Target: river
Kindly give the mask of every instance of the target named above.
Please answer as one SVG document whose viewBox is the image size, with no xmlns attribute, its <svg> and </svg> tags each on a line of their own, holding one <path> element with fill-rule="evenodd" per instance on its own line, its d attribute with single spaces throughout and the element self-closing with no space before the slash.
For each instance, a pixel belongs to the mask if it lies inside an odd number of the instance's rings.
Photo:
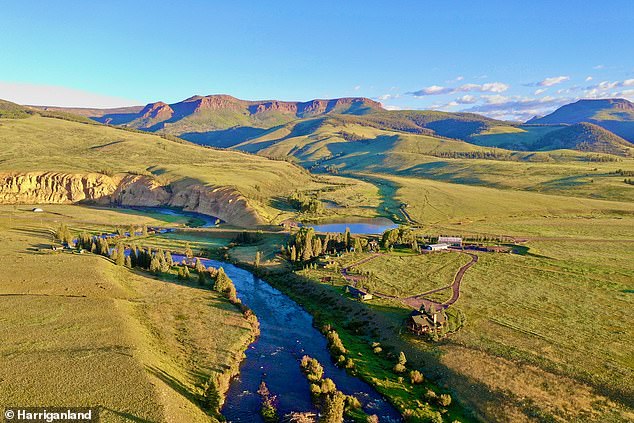
<svg viewBox="0 0 634 423">
<path fill-rule="evenodd" d="M 372 387 L 360 379 L 350 375 L 343 369 L 336 367 L 332 362 L 325 337 L 313 325 L 313 317 L 289 297 L 248 271 L 228 263 L 204 258 L 199 258 L 205 267 L 223 268 L 236 287 L 237 295 L 256 315 L 260 324 L 260 336 L 247 348 L 245 360 L 241 364 L 239 376 L 232 380 L 222 412 L 229 422 L 263 422 L 260 413 L 260 399 L 257 393 L 260 382 L 264 380 L 272 394 L 278 396 L 278 408 L 281 416 L 293 411 L 317 411 L 312 404 L 308 381 L 301 371 L 299 364 L 303 355 L 308 355 L 318 360 L 324 368 L 324 378 L 331 378 L 342 393 L 357 396 L 367 414 L 377 414 L 382 422 L 403 421 L 398 411 Z M 172 254 L 173 262 L 180 263 L 186 258 L 182 254 Z M 159 229 L 160 233 L 173 231 L 173 229 Z M 116 234 L 102 234 L 101 237 L 110 237 Z"/>
<path fill-rule="evenodd" d="M 240 300 L 254 311 L 260 323 L 260 337 L 248 347 L 245 359 L 240 368 L 240 375 L 233 380 L 230 386 L 222 413 L 230 422 L 263 422 L 260 416 L 260 398 L 256 392 L 262 379 L 266 382 L 271 393 L 278 396 L 279 411 L 281 415 L 294 411 L 315 411 L 311 401 L 308 381 L 301 371 L 299 363 L 303 354 L 318 359 L 324 368 L 324 376 L 332 379 L 340 390 L 346 394 L 357 396 L 367 414 L 377 414 L 382 422 L 401 421 L 400 414 L 373 388 L 363 381 L 350 375 L 346 371 L 335 366 L 332 362 L 325 337 L 314 327 L 312 317 L 289 297 L 247 271 L 228 263 L 201 258 L 201 263 L 207 267 L 223 267 L 226 273 L 233 281 Z M 184 257 L 173 253 L 173 261 L 181 261 Z"/>
</svg>

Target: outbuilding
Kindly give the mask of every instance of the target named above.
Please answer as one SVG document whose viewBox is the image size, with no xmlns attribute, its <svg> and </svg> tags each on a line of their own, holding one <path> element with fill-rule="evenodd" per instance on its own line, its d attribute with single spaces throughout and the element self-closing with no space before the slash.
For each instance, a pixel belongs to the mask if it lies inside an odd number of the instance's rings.
<svg viewBox="0 0 634 423">
<path fill-rule="evenodd" d="M 361 301 L 365 301 L 373 299 L 373 295 L 361 289 L 354 287 L 351 285 L 347 285 L 345 291 L 351 295 L 353 297 Z"/>
<path fill-rule="evenodd" d="M 40 208 L 36 208 L 38 207 L 34 208 L 30 211 L 35 212 L 43 212 L 44 210 Z"/>
<path fill-rule="evenodd" d="M 450 244 L 444 243 L 440 243 L 438 244 L 431 244 L 426 247 L 427 250 L 433 251 L 437 251 L 448 250 L 448 249 L 450 246 Z"/>
</svg>

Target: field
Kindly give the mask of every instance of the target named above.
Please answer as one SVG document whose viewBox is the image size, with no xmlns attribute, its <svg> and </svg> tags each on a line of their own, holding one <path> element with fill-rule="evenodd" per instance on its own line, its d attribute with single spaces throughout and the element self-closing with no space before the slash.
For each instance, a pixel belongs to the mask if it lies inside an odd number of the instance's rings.
<svg viewBox="0 0 634 423">
<path fill-rule="evenodd" d="M 403 297 L 415 295 L 438 288 L 445 287 L 451 284 L 458 269 L 469 261 L 469 257 L 461 254 L 444 253 L 417 255 L 410 253 L 393 253 L 378 256 L 369 261 L 354 267 L 349 273 L 353 274 L 357 271 L 364 275 L 369 272 L 370 276 L 369 280 L 363 282 L 363 286 L 371 290 L 385 294 Z M 354 262 L 346 256 L 340 261 L 342 268 Z M 361 254 L 354 258 L 362 258 Z"/>
<path fill-rule="evenodd" d="M 160 223 L 151 217 L 70 206 L 50 206 L 45 213 L 32 213 L 26 207 L 0 206 L 0 266 L 7 270 L 0 275 L 0 355 L 0 404 L 51 406 L 55 405 L 100 406 L 102 421 L 215 421 L 201 407 L 205 383 L 235 365 L 252 336 L 250 326 L 237 309 L 212 291 L 186 284 L 160 280 L 117 266 L 101 256 L 50 251 L 51 231 L 63 221 L 73 229 L 111 231 L 114 225 L 145 224 Z"/>
</svg>

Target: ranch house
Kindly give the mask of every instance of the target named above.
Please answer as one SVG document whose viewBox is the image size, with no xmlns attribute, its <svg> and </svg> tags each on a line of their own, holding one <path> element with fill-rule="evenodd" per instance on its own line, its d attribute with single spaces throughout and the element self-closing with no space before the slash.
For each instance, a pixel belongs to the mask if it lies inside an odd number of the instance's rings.
<svg viewBox="0 0 634 423">
<path fill-rule="evenodd" d="M 413 311 L 408 319 L 407 324 L 408 329 L 414 334 L 419 335 L 430 332 L 444 326 L 446 322 L 446 316 L 442 308 L 433 304 L 424 305 L 420 310 Z"/>
</svg>

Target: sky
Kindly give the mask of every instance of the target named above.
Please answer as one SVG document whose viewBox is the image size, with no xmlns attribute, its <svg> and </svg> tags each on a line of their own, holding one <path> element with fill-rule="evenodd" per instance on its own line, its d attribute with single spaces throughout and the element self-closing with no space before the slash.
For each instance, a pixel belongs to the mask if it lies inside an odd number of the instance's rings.
<svg viewBox="0 0 634 423">
<path fill-rule="evenodd" d="M 0 98 L 25 104 L 89 107 L 112 107 L 144 104 L 155 101 L 176 102 L 195 95 L 228 94 L 245 99 L 303 100 L 361 95 L 380 101 L 389 109 L 430 109 L 474 112 L 501 119 L 522 120 L 549 112 L 562 105 L 581 98 L 623 97 L 634 101 L 634 2 L 630 0 L 595 1 L 575 0 L 542 1 L 493 0 L 337 1 L 143 1 L 0 1 Z"/>
</svg>

